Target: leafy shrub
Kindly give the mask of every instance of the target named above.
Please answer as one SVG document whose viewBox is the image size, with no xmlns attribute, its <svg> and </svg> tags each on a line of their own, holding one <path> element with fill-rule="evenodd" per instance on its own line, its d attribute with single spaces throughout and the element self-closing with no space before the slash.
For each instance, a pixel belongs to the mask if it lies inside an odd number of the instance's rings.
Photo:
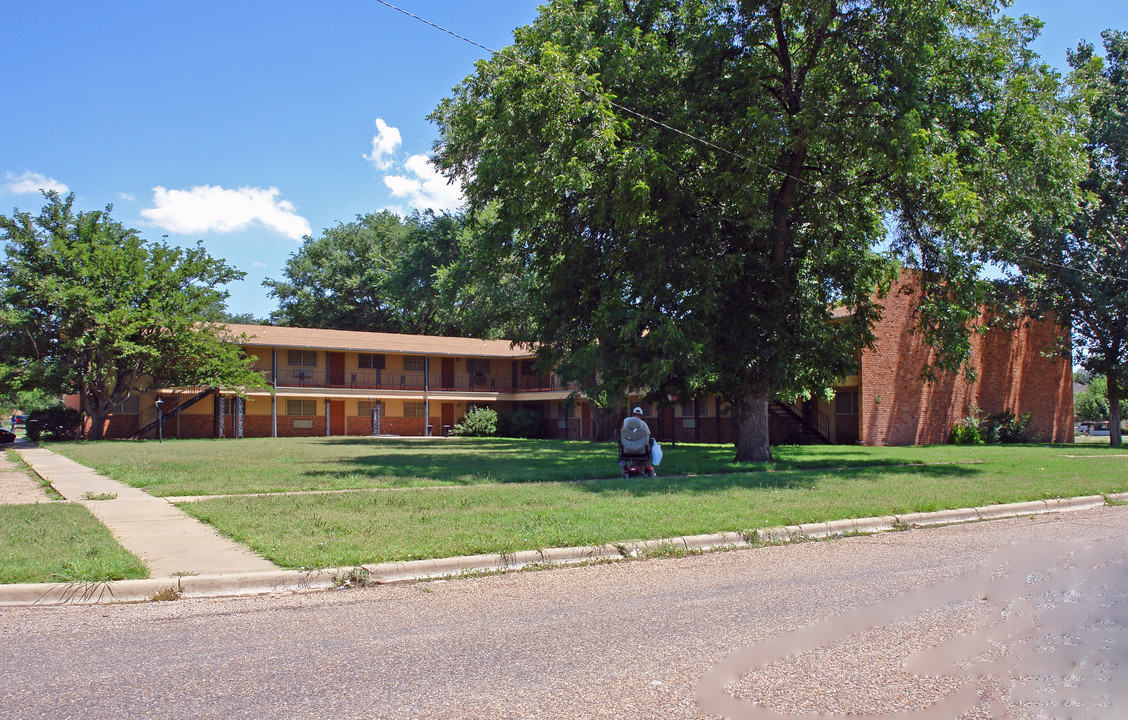
<svg viewBox="0 0 1128 720">
<path fill-rule="evenodd" d="M 469 437 L 489 437 L 497 434 L 498 418 L 496 411 L 491 408 L 471 408 L 461 422 L 455 425 L 451 430 L 451 435 Z"/>
<path fill-rule="evenodd" d="M 25 433 L 32 442 L 37 442 L 41 439 L 52 440 L 74 440 L 77 436 L 82 416 L 75 410 L 61 405 L 54 407 L 32 411 L 27 418 Z"/>
<path fill-rule="evenodd" d="M 969 415 L 953 424 L 948 437 L 949 444 L 960 445 L 969 445 L 983 443 L 983 438 L 979 426 L 979 418 L 973 415 Z"/>
<path fill-rule="evenodd" d="M 527 438 L 539 438 L 542 433 L 542 420 L 539 414 L 525 408 L 520 408 L 508 416 L 499 418 L 498 434 L 504 437 Z"/>
<path fill-rule="evenodd" d="M 1031 415 L 1027 414 L 1020 416 L 1016 416 L 1009 409 L 993 415 L 986 422 L 985 436 L 988 442 L 1003 444 L 1021 443 L 1028 441 L 1028 431 L 1032 420 Z"/>
</svg>

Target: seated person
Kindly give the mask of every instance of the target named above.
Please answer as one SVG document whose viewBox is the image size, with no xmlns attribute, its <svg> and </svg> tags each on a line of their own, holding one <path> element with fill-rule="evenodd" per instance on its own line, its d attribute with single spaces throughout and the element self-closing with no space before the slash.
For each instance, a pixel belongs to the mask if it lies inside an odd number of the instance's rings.
<svg viewBox="0 0 1128 720">
<path fill-rule="evenodd" d="M 632 416 L 625 419 L 620 434 L 620 440 L 625 453 L 633 455 L 647 454 L 650 449 L 650 431 L 648 426 L 642 419 L 642 410 L 636 407 Z"/>
</svg>

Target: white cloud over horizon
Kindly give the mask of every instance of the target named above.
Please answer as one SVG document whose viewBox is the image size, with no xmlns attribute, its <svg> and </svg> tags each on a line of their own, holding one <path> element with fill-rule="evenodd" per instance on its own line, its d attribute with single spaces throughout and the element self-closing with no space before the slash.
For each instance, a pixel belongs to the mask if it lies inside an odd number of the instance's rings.
<svg viewBox="0 0 1128 720">
<path fill-rule="evenodd" d="M 6 183 L 4 187 L 10 193 L 18 195 L 34 194 L 42 190 L 48 191 L 52 190 L 64 195 L 70 190 L 66 184 L 42 174 L 30 171 L 26 171 L 19 175 L 6 170 L 5 175 Z"/>
<path fill-rule="evenodd" d="M 392 197 L 405 198 L 410 206 L 421 210 L 432 209 L 436 211 L 454 211 L 464 204 L 460 185 L 450 183 L 437 170 L 425 155 L 418 154 L 408 157 L 403 166 L 409 175 L 385 175 L 384 182 L 391 192 Z"/>
<path fill-rule="evenodd" d="M 176 234 L 223 233 L 242 231 L 256 224 L 293 240 L 299 240 L 312 232 L 310 223 L 298 213 L 292 202 L 280 199 L 280 191 L 274 187 L 266 188 L 243 187 L 238 189 L 228 189 L 218 186 L 205 185 L 193 187 L 187 190 L 169 189 L 159 186 L 153 189 L 153 207 L 140 210 L 140 214 L 152 225 Z"/>
<path fill-rule="evenodd" d="M 402 143 L 402 139 L 399 129 L 386 124 L 382 118 L 376 118 L 375 122 L 377 129 L 377 133 L 372 139 L 372 154 L 363 156 L 368 160 L 379 170 L 389 170 L 394 163 L 393 157 L 396 150 Z"/>
</svg>

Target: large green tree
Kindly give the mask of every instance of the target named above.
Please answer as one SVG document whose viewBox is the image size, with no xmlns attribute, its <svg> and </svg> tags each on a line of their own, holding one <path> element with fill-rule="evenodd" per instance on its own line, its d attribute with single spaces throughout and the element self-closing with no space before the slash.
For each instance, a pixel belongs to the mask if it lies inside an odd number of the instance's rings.
<svg viewBox="0 0 1128 720">
<path fill-rule="evenodd" d="M 274 317 L 285 325 L 435 335 L 491 335 L 489 312 L 469 299 L 487 290 L 477 286 L 477 277 L 468 270 L 474 256 L 472 228 L 464 214 L 417 212 L 407 218 L 385 211 L 358 216 L 356 220 L 324 230 L 320 237 L 306 237 L 302 247 L 290 257 L 284 270 L 285 280 L 268 280 L 263 283 L 280 304 Z"/>
<path fill-rule="evenodd" d="M 146 241 L 111 217 L 110 211 L 74 212 L 74 196 L 48 192 L 46 205 L 38 215 L 18 211 L 0 218 L 0 238 L 6 253 L 0 272 L 0 391 L 9 392 L 38 388 L 58 395 L 76 393 L 91 424 L 91 439 L 101 439 L 105 416 L 131 394 L 150 387 L 172 384 L 244 387 L 266 384 L 215 320 L 226 294 L 219 287 L 244 275 L 198 246 L 186 249 Z"/>
<path fill-rule="evenodd" d="M 938 348 L 941 367 L 956 368 L 967 358 L 967 322 L 978 314 L 978 265 L 1001 260 L 1029 237 L 1031 218 L 1058 217 L 1071 201 L 1080 164 L 1055 75 L 1027 49 L 1038 23 L 1003 18 L 992 0 L 788 0 L 731 2 L 719 0 L 557 0 L 544 6 L 536 22 L 516 32 L 514 45 L 483 62 L 431 115 L 441 131 L 434 158 L 449 177 L 459 179 L 472 211 L 492 210 L 496 231 L 484 235 L 501 267 L 515 264 L 531 280 L 526 340 L 537 344 L 546 361 L 568 371 L 570 363 L 610 387 L 716 392 L 731 404 L 738 422 L 736 460 L 769 460 L 768 407 L 773 396 L 799 396 L 827 387 L 853 369 L 881 308 L 870 300 L 892 271 L 891 258 L 874 250 L 892 233 L 893 251 L 923 270 L 920 328 Z M 848 308 L 850 320 L 830 322 L 834 307 Z"/>
<path fill-rule="evenodd" d="M 1082 185 L 1088 193 L 1086 202 L 1076 217 L 1061 247 L 1061 262 L 1046 269 L 1055 278 L 1049 285 L 1064 301 L 1063 315 L 1070 318 L 1079 363 L 1092 374 L 1105 376 L 1112 445 L 1121 445 L 1121 408 L 1128 382 L 1128 33 L 1110 30 L 1103 33 L 1105 57 L 1097 55 L 1093 46 L 1084 42 L 1068 56 L 1074 70 L 1072 80 L 1089 109 L 1085 131 L 1085 148 L 1089 161 L 1088 174 Z"/>
</svg>

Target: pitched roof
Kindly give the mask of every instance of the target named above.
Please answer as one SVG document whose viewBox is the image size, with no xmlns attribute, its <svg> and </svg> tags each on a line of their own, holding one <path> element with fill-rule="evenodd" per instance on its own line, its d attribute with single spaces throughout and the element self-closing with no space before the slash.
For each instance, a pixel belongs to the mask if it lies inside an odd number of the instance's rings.
<svg viewBox="0 0 1128 720">
<path fill-rule="evenodd" d="M 500 358 L 530 358 L 535 355 L 528 346 L 514 345 L 511 341 L 354 331 L 234 324 L 226 324 L 232 336 L 247 335 L 247 340 L 238 342 L 248 347 L 269 347 L 313 349 L 418 355 L 460 356 Z"/>
</svg>

